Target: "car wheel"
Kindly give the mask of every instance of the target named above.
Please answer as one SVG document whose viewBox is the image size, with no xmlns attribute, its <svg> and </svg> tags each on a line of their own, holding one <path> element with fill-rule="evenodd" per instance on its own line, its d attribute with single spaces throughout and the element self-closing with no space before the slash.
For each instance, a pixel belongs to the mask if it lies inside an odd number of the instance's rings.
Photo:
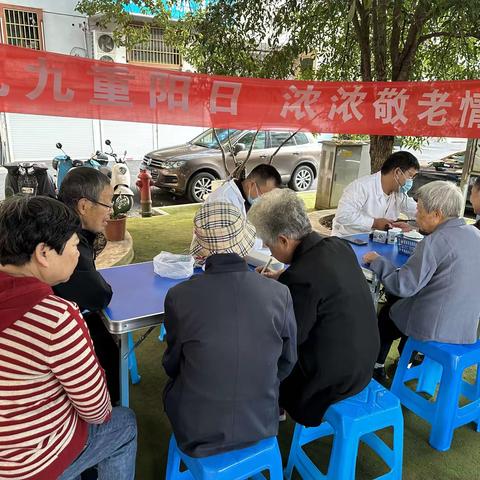
<svg viewBox="0 0 480 480">
<path fill-rule="evenodd" d="M 312 168 L 306 165 L 301 166 L 297 167 L 292 175 L 289 185 L 293 190 L 298 191 L 304 191 L 310 189 L 313 183 L 314 179 L 314 174 Z"/>
<path fill-rule="evenodd" d="M 202 172 L 197 174 L 190 180 L 188 190 L 188 197 L 190 201 L 197 203 L 204 201 L 205 197 L 211 192 L 212 188 L 212 183 L 216 178 L 215 176 L 206 172 Z"/>
</svg>

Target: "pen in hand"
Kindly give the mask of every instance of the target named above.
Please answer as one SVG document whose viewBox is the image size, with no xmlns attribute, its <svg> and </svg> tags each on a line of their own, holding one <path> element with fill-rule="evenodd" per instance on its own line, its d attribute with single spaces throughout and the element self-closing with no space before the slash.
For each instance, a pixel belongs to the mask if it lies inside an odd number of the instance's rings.
<svg viewBox="0 0 480 480">
<path fill-rule="evenodd" d="M 263 273 L 267 270 L 271 263 L 273 259 L 272 255 L 269 260 L 265 266 L 263 268 L 260 273 L 261 274 L 265 274 Z"/>
</svg>

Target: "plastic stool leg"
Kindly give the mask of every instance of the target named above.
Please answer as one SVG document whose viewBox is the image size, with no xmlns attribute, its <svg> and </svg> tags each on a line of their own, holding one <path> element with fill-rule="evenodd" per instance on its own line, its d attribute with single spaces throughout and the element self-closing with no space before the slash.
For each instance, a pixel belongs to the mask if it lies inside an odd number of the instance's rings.
<svg viewBox="0 0 480 480">
<path fill-rule="evenodd" d="M 278 452 L 278 461 L 274 462 L 270 467 L 269 471 L 270 475 L 270 480 L 283 480 L 283 470 L 280 452 Z"/>
<path fill-rule="evenodd" d="M 177 449 L 177 445 L 175 440 L 173 436 L 171 436 L 169 445 L 167 465 L 166 472 L 165 480 L 175 480 L 179 477 L 180 471 L 180 463 L 181 459 Z"/>
<path fill-rule="evenodd" d="M 287 466 L 284 471 L 284 477 L 286 480 L 290 480 L 297 455 L 298 449 L 301 449 L 300 442 L 301 434 L 304 427 L 298 424 L 295 425 L 294 433 L 291 444 L 289 456 Z"/>
<path fill-rule="evenodd" d="M 435 415 L 429 440 L 430 445 L 437 450 L 442 451 L 449 450 L 453 437 L 454 429 L 454 425 L 461 387 L 461 377 L 463 372 L 459 371 L 444 371 L 435 407 Z"/>
<path fill-rule="evenodd" d="M 341 479 L 344 480 L 354 480 L 355 478 L 356 462 L 358 451 L 359 438 L 351 434 L 347 437 L 342 436 L 338 431 L 334 437 L 333 446 L 328 469 L 327 478 L 333 480 Z"/>
<path fill-rule="evenodd" d="M 395 473 L 393 477 L 396 480 L 402 480 L 403 466 L 403 457 L 404 435 L 404 424 L 403 415 L 400 407 L 399 412 L 399 417 L 398 421 L 394 423 L 394 436 L 393 440 L 394 458 L 394 465 L 393 469 Z"/>
<path fill-rule="evenodd" d="M 132 384 L 136 384 L 139 383 L 141 378 L 138 373 L 137 363 L 135 351 L 133 350 L 130 354 L 128 358 L 128 365 Z M 134 345 L 133 336 L 130 331 L 128 334 L 128 348 L 130 352 Z"/>
<path fill-rule="evenodd" d="M 440 382 L 442 374 L 442 366 L 438 363 L 426 356 L 423 361 L 422 368 L 418 382 L 416 390 L 418 392 L 423 392 L 427 393 L 432 396 L 434 395 L 438 383 Z"/>
<path fill-rule="evenodd" d="M 165 337 L 166 334 L 166 330 L 164 324 L 162 323 L 160 327 L 159 338 L 158 336 L 159 341 L 163 341 Z"/>
</svg>

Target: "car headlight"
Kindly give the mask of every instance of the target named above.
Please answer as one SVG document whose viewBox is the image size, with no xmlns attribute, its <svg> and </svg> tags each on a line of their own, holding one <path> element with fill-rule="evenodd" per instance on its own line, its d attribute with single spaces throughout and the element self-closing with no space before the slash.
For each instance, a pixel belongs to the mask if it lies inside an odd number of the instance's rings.
<svg viewBox="0 0 480 480">
<path fill-rule="evenodd" d="M 162 167 L 163 168 L 168 169 L 172 169 L 182 167 L 187 162 L 184 160 L 182 161 L 173 161 L 163 162 Z"/>
</svg>

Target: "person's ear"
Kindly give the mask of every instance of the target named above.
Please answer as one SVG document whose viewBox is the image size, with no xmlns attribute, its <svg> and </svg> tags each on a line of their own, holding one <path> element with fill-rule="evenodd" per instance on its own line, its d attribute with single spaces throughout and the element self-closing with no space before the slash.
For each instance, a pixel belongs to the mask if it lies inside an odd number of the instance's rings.
<svg viewBox="0 0 480 480">
<path fill-rule="evenodd" d="M 278 241 L 283 248 L 286 248 L 288 246 L 289 242 L 289 238 L 283 235 L 279 235 L 278 237 Z"/>
<path fill-rule="evenodd" d="M 52 249 L 44 243 L 39 243 L 36 247 L 33 253 L 33 256 L 35 260 L 41 267 L 48 268 L 49 264 L 49 259 Z"/>
<path fill-rule="evenodd" d="M 82 198 L 78 200 L 76 208 L 78 215 L 82 217 L 87 213 L 90 207 L 90 204 L 88 200 L 84 198 Z"/>
</svg>

